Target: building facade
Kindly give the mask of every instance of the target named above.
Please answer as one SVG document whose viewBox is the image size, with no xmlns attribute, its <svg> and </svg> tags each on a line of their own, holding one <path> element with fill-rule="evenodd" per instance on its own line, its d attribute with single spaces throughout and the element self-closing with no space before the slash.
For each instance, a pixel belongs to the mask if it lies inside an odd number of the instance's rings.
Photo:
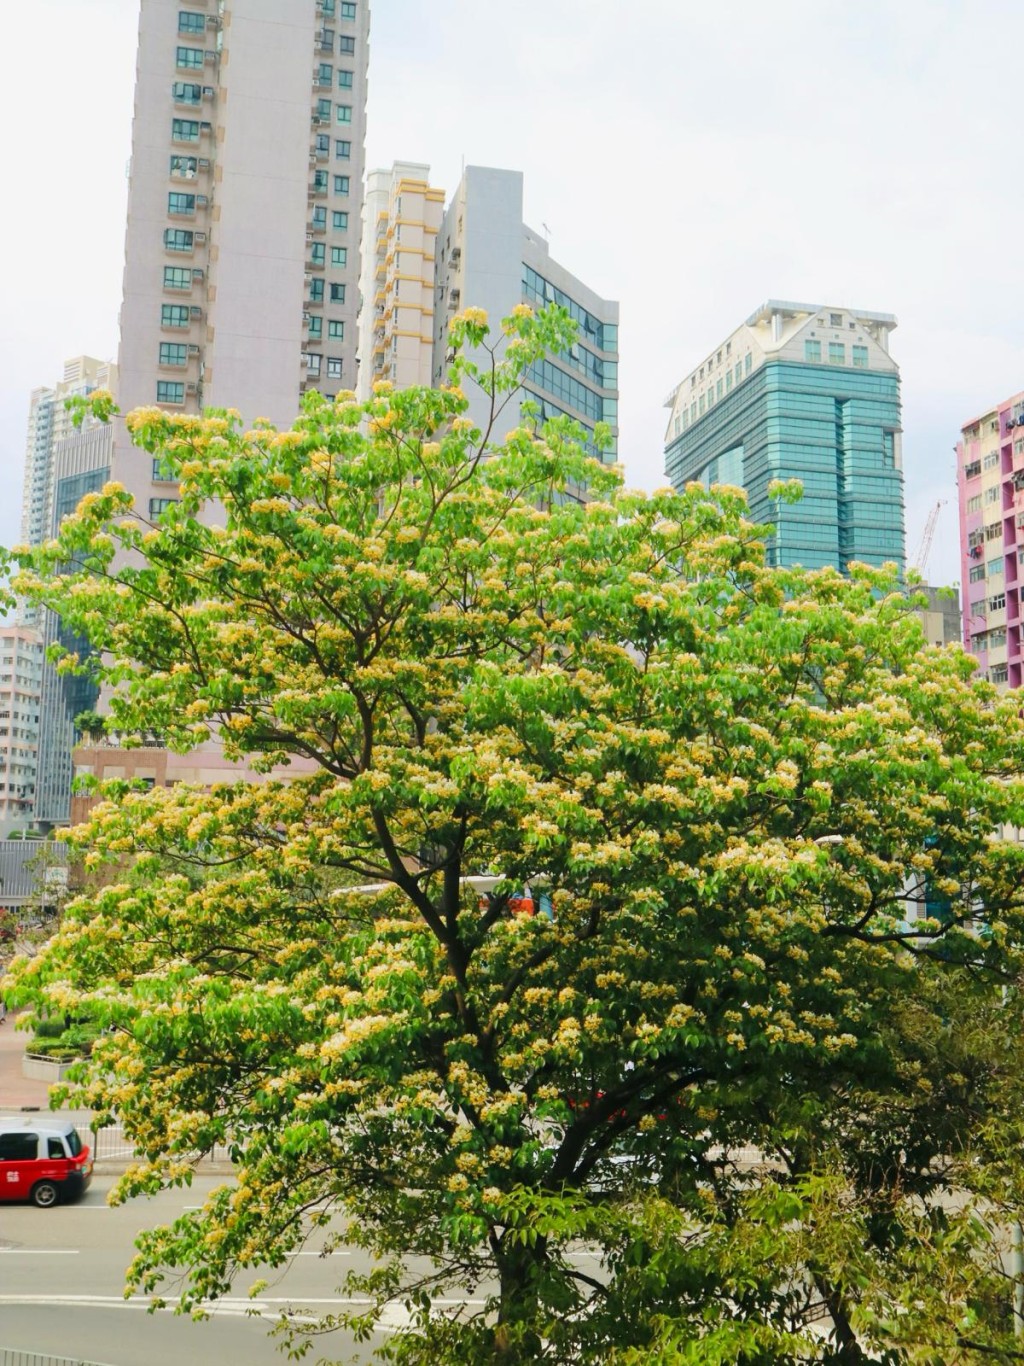
<svg viewBox="0 0 1024 1366">
<path fill-rule="evenodd" d="M 290 426 L 308 387 L 330 394 L 355 386 L 360 233 L 370 0 L 195 0 L 141 0 L 119 358 L 121 410 L 154 405 L 194 414 L 209 406 L 237 408 L 246 422 L 262 416 Z M 133 451 L 121 425 L 115 441 L 114 473 L 134 495 L 140 512 L 163 507 L 174 492 L 153 478 L 152 463 Z"/>
<path fill-rule="evenodd" d="M 53 473 L 58 444 L 77 431 L 66 405 L 69 399 L 86 396 L 99 388 L 117 392 L 117 368 L 110 362 L 83 355 L 64 361 L 63 378 L 53 386 L 40 387 L 30 394 L 22 506 L 21 539 L 25 545 L 39 545 L 52 534 Z M 35 609 L 23 606 L 20 613 L 23 620 L 34 620 Z M 94 425 L 87 417 L 86 426 Z"/>
<path fill-rule="evenodd" d="M 592 435 L 596 423 L 605 422 L 612 427 L 612 444 L 603 457 L 611 463 L 617 458 L 618 416 L 618 303 L 603 298 L 551 257 L 546 239 L 523 223 L 523 178 L 520 172 L 469 166 L 446 211 L 437 239 L 433 364 L 433 383 L 443 383 L 447 371 L 448 327 L 452 317 L 468 306 L 485 309 L 492 327 L 491 342 L 500 336 L 500 320 L 524 302 L 538 309 L 551 302 L 565 306 L 578 325 L 578 338 L 567 354 L 545 358 L 532 368 L 519 399 L 492 413 L 490 399 L 480 390 L 468 393 L 470 418 L 497 442 L 519 423 L 523 398 L 536 404 L 542 420 L 568 414 Z"/>
<path fill-rule="evenodd" d="M 360 293 L 363 301 L 359 321 L 359 398 L 368 397 L 375 382 L 386 379 L 399 388 L 432 384 L 432 362 L 436 241 L 444 210 L 444 191 L 429 184 L 429 165 L 396 161 L 391 168 L 368 172 L 363 214 Z"/>
<path fill-rule="evenodd" d="M 666 473 L 677 489 L 692 481 L 737 485 L 747 492 L 752 520 L 776 527 L 768 546 L 769 562 L 778 566 L 833 567 L 845 573 L 852 561 L 877 566 L 893 561 L 901 573 L 906 563 L 898 364 L 889 355 L 889 335 L 897 324 L 893 315 L 772 300 L 754 313 L 673 389 L 665 405 L 671 410 L 666 437 Z M 768 492 L 772 481 L 800 479 L 804 497 L 796 504 L 781 503 Z"/>
<path fill-rule="evenodd" d="M 1018 689 L 1024 681 L 1024 658 L 1021 641 L 1021 582 L 1024 577 L 1024 393 L 1017 394 L 963 425 L 957 448 L 957 473 L 961 540 L 963 647 L 977 658 L 980 672 L 996 685 Z"/>
<path fill-rule="evenodd" d="M 36 783 L 43 648 L 39 632 L 29 625 L 0 623 L 0 839 L 13 830 L 26 828 L 32 821 Z"/>
<path fill-rule="evenodd" d="M 76 738 L 75 717 L 96 707 L 99 688 L 88 675 L 60 673 L 44 658 L 41 675 L 37 769 L 32 817 L 37 824 L 52 828 L 69 823 L 73 771 L 72 751 Z M 47 535 L 55 535 L 62 520 L 75 510 L 84 495 L 100 490 L 110 477 L 114 448 L 114 429 L 108 425 L 84 427 L 59 443 L 55 453 L 51 523 Z M 56 643 L 85 659 L 91 651 L 88 642 L 70 631 L 55 612 L 45 609 L 41 613 L 40 628 L 44 653 Z"/>
</svg>

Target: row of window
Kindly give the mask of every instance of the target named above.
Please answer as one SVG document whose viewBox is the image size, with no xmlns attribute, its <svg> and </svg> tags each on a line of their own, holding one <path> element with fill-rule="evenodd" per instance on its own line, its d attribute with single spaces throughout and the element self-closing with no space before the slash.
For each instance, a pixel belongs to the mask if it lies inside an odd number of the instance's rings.
<svg viewBox="0 0 1024 1366">
<path fill-rule="evenodd" d="M 820 363 L 822 359 L 822 345 L 820 340 L 812 339 L 804 339 L 804 360 L 811 363 Z M 828 363 L 842 365 L 846 364 L 846 344 L 838 342 L 828 342 Z M 869 348 L 865 345 L 853 344 L 852 349 L 852 365 L 857 368 L 869 368 Z"/>
<path fill-rule="evenodd" d="M 529 374 L 533 382 L 579 412 L 583 413 L 594 422 L 603 420 L 615 423 L 617 416 L 615 399 L 603 400 L 601 396 L 547 360 L 543 360 L 531 366 Z"/>
<path fill-rule="evenodd" d="M 181 69 L 193 70 L 200 69 L 204 66 L 207 53 L 206 49 L 178 46 L 176 50 L 176 66 Z"/>
<path fill-rule="evenodd" d="M 325 357 L 317 353 L 306 353 L 306 360 L 307 376 L 312 377 L 319 377 Z M 328 357 L 326 361 L 326 378 L 341 380 L 343 369 L 343 359 Z"/>
<path fill-rule="evenodd" d="M 554 303 L 566 309 L 579 327 L 581 339 L 589 341 L 603 351 L 616 353 L 618 328 L 616 324 L 603 323 L 563 291 L 553 285 L 536 271 L 524 263 L 522 286 L 525 299 L 536 303 L 542 307 L 549 303 Z"/>
<path fill-rule="evenodd" d="M 332 246 L 330 250 L 330 259 L 332 267 L 346 267 L 348 247 Z M 315 265 L 324 266 L 326 262 L 326 244 L 321 242 L 311 244 L 311 262 Z"/>
<path fill-rule="evenodd" d="M 331 135 L 326 133 L 317 133 L 315 140 L 315 149 L 318 155 L 322 158 L 329 156 L 331 151 Z M 350 140 L 335 140 L 334 145 L 335 158 L 341 160 L 351 159 L 351 149 L 352 145 Z M 327 172 L 319 172 L 320 175 L 325 176 Z"/>
<path fill-rule="evenodd" d="M 309 302 L 321 304 L 325 302 L 325 282 L 321 277 L 309 281 Z M 329 289 L 329 298 L 331 303 L 344 303 L 346 295 L 346 285 L 342 283 L 331 283 Z"/>
<path fill-rule="evenodd" d="M 318 84 L 329 87 L 333 85 L 334 68 L 328 63 L 320 63 L 318 69 Z M 354 71 L 347 69 L 337 69 L 337 84 L 340 89 L 352 89 L 354 82 Z"/>
<path fill-rule="evenodd" d="M 212 131 L 209 123 L 204 123 L 199 120 L 172 118 L 172 140 L 176 142 L 199 142 L 202 131 Z"/>
<path fill-rule="evenodd" d="M 310 315 L 307 321 L 308 336 L 312 340 L 321 340 L 323 336 L 323 318 L 318 315 Z M 328 327 L 327 336 L 330 341 L 344 341 L 344 322 L 339 320 L 328 320 Z"/>
<path fill-rule="evenodd" d="M 348 231 L 348 211 L 333 210 L 331 217 L 331 228 L 336 231 Z M 326 230 L 327 225 L 327 209 L 323 206 L 315 206 L 312 215 L 312 221 L 314 228 Z"/>
</svg>

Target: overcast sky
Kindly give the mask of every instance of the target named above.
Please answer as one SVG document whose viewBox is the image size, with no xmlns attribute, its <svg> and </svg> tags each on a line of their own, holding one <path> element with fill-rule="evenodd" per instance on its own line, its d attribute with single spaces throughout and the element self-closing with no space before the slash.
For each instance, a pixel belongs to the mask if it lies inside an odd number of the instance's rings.
<svg viewBox="0 0 1024 1366">
<path fill-rule="evenodd" d="M 655 0 L 373 0 L 367 165 L 406 159 L 430 162 L 433 182 L 451 191 L 465 162 L 523 170 L 527 222 L 549 226 L 552 255 L 601 293 L 621 301 L 620 452 L 630 484 L 653 488 L 663 481 L 664 399 L 677 380 L 769 297 L 892 312 L 900 319 L 891 350 L 902 368 L 908 552 L 913 557 L 930 507 L 945 498 L 929 569 L 933 582 L 959 578 L 953 447 L 963 421 L 1024 387 L 1020 226 L 1024 204 L 1024 156 L 1018 70 L 1024 58 L 1024 5 L 1015 0 Z M 138 0 L 49 0 L 5 7 L 6 75 L 0 99 L 8 160 L 0 233 L 4 267 L 0 338 L 0 544 L 18 540 L 27 402 L 32 387 L 57 381 L 66 355 L 116 353 Z"/>
</svg>

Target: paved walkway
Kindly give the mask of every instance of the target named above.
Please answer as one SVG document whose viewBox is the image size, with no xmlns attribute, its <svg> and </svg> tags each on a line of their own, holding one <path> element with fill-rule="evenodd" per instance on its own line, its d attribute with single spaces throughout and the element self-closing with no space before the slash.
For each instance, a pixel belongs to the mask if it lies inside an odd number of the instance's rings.
<svg viewBox="0 0 1024 1366">
<path fill-rule="evenodd" d="M 24 1109 L 49 1109 L 48 1100 L 49 1084 L 25 1078 L 22 1073 L 22 1059 L 30 1034 L 27 1030 L 16 1028 L 16 1017 L 9 1013 L 0 1028 L 0 1114 L 12 1114 Z"/>
</svg>

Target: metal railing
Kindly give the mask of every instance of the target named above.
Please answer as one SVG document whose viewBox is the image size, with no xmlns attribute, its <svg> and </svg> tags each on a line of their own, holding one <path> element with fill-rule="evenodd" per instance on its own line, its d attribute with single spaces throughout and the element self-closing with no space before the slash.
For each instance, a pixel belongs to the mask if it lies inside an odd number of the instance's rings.
<svg viewBox="0 0 1024 1366">
<path fill-rule="evenodd" d="M 103 1363 L 94 1362 L 78 1357 L 70 1358 L 3 1347 L 0 1347 L 0 1366 L 103 1366 Z"/>
<path fill-rule="evenodd" d="M 128 1164 L 137 1160 L 139 1155 L 119 1124 L 115 1124 L 94 1132 L 81 1129 L 83 1140 L 93 1148 L 93 1160 L 102 1163 L 121 1163 Z M 218 1144 L 209 1153 L 204 1153 L 199 1160 L 203 1162 L 220 1163 L 231 1163 L 229 1146 Z M 0 1366 L 7 1365 L 0 1358 Z"/>
</svg>

